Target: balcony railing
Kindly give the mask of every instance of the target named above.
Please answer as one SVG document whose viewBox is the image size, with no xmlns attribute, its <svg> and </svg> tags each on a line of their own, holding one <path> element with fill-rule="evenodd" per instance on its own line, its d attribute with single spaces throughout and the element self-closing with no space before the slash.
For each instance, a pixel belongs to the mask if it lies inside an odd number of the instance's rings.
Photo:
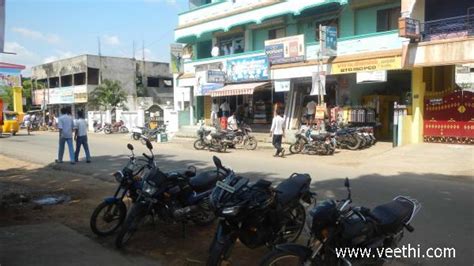
<svg viewBox="0 0 474 266">
<path fill-rule="evenodd" d="M 422 24 L 422 33 L 423 41 L 427 41 L 447 39 L 461 37 L 470 36 L 474 36 L 474 15 L 468 15 L 466 16 L 462 16 L 454 17 L 443 19 L 438 20 L 428 21 Z"/>
</svg>

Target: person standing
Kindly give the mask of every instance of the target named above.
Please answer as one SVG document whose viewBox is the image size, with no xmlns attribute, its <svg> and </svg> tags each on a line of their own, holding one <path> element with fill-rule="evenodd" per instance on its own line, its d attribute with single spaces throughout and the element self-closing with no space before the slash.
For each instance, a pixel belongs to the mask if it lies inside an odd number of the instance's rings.
<svg viewBox="0 0 474 266">
<path fill-rule="evenodd" d="M 213 102 L 211 108 L 211 122 L 213 126 L 217 126 L 218 122 L 218 118 L 219 106 L 217 102 L 217 99 L 213 99 Z"/>
<path fill-rule="evenodd" d="M 276 113 L 276 116 L 273 118 L 272 123 L 270 135 L 272 138 L 272 143 L 276 150 L 274 157 L 281 156 L 279 157 L 284 157 L 285 151 L 283 147 L 282 149 L 282 138 L 284 137 L 285 131 L 285 120 L 283 117 L 283 111 L 282 109 L 278 109 Z"/>
<path fill-rule="evenodd" d="M 222 116 L 225 117 L 229 117 L 230 113 L 230 107 L 229 103 L 225 100 L 223 100 L 223 102 L 220 106 L 220 108 L 222 112 Z"/>
<path fill-rule="evenodd" d="M 84 114 L 83 111 L 78 111 L 78 117 L 79 118 L 74 121 L 74 128 L 75 134 L 74 138 L 76 142 L 75 157 L 75 162 L 78 162 L 81 145 L 82 147 L 83 145 L 86 156 L 86 162 L 89 163 L 91 162 L 91 158 L 88 144 L 87 131 L 87 123 L 84 118 Z"/>
<path fill-rule="evenodd" d="M 62 115 L 58 118 L 59 140 L 59 146 L 58 157 L 55 163 L 62 163 L 63 159 L 64 149 L 65 143 L 67 143 L 69 152 L 70 160 L 70 164 L 75 164 L 74 156 L 74 152 L 72 139 L 72 135 L 74 124 L 72 117 L 68 114 L 70 113 L 67 108 L 64 107 L 60 109 Z"/>
<path fill-rule="evenodd" d="M 236 114 L 235 112 L 228 118 L 227 123 L 227 129 L 233 131 L 239 130 L 238 129 L 238 125 L 237 121 Z"/>
<path fill-rule="evenodd" d="M 306 106 L 307 110 L 307 126 L 312 125 L 314 122 L 315 115 L 317 103 L 313 100 L 309 101 Z"/>
</svg>

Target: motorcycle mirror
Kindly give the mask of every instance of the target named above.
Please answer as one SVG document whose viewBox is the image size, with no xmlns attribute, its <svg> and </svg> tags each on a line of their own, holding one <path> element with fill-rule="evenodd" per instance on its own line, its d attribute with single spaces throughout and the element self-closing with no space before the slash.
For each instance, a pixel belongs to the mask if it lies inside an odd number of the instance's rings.
<svg viewBox="0 0 474 266">
<path fill-rule="evenodd" d="M 146 147 L 150 150 L 154 149 L 153 148 L 153 146 L 149 140 L 147 138 L 146 143 Z"/>
<path fill-rule="evenodd" d="M 344 183 L 344 185 L 346 188 L 350 188 L 349 178 L 348 180 L 347 176 Z"/>
<path fill-rule="evenodd" d="M 134 150 L 134 146 L 133 145 L 129 143 L 128 145 L 127 143 L 127 148 L 132 151 Z"/>
<path fill-rule="evenodd" d="M 213 156 L 213 161 L 215 165 L 218 169 L 223 169 L 222 163 L 220 159 L 216 156 Z"/>
</svg>

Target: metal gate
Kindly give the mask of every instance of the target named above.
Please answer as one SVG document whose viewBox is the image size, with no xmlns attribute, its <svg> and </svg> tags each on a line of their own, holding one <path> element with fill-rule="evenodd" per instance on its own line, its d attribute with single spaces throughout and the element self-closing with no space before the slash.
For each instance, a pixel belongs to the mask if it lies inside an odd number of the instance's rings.
<svg viewBox="0 0 474 266">
<path fill-rule="evenodd" d="M 472 91 L 464 90 L 452 91 L 436 97 L 425 97 L 424 102 L 424 129 L 423 134 L 425 142 L 455 143 L 464 144 L 474 144 L 474 94 Z"/>
</svg>

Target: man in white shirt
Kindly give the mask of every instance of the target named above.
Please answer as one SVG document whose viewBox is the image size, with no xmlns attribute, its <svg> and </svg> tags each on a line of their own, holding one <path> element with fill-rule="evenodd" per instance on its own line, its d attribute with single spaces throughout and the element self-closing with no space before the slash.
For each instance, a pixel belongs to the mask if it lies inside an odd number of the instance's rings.
<svg viewBox="0 0 474 266">
<path fill-rule="evenodd" d="M 218 122 L 218 118 L 219 106 L 216 99 L 213 99 L 213 102 L 211 108 L 211 122 L 213 126 L 217 126 Z"/>
<path fill-rule="evenodd" d="M 276 150 L 274 157 L 281 156 L 279 157 L 284 157 L 285 151 L 282 147 L 282 138 L 284 137 L 285 131 L 285 120 L 283 117 L 283 112 L 282 108 L 277 110 L 277 115 L 273 118 L 272 123 L 270 136 L 272 137 L 272 143 Z"/>
<path fill-rule="evenodd" d="M 228 130 L 232 130 L 233 131 L 238 130 L 238 127 L 237 120 L 234 112 L 228 119 L 227 122 L 227 128 Z"/>
<path fill-rule="evenodd" d="M 55 163 L 62 163 L 63 159 L 64 149 L 65 143 L 67 143 L 69 152 L 70 160 L 70 164 L 75 164 L 74 156 L 74 152 L 72 140 L 72 133 L 74 125 L 73 118 L 69 115 L 70 111 L 64 107 L 60 109 L 62 115 L 58 118 L 59 140 L 59 146 L 58 157 Z"/>
<path fill-rule="evenodd" d="M 227 117 L 229 117 L 230 113 L 230 107 L 229 102 L 228 104 L 226 100 L 224 100 L 222 104 L 221 103 L 220 108 L 222 112 L 222 116 Z"/>
<path fill-rule="evenodd" d="M 75 162 L 78 162 L 81 145 L 85 147 L 84 148 L 86 156 L 86 162 L 89 163 L 91 162 L 91 158 L 89 150 L 87 135 L 87 122 L 85 121 L 83 111 L 78 111 L 78 118 L 74 122 L 75 136 L 74 138 L 76 142 L 75 158 Z"/>
<path fill-rule="evenodd" d="M 307 103 L 306 107 L 307 109 L 307 113 L 306 117 L 307 121 L 307 126 L 308 126 L 313 123 L 315 116 L 316 106 L 317 106 L 316 102 L 313 101 L 315 100 L 311 100 L 311 101 Z"/>
<path fill-rule="evenodd" d="M 23 123 L 29 135 L 30 132 L 31 126 L 31 120 L 30 122 L 31 117 L 30 114 L 27 113 L 23 118 Z"/>
</svg>

